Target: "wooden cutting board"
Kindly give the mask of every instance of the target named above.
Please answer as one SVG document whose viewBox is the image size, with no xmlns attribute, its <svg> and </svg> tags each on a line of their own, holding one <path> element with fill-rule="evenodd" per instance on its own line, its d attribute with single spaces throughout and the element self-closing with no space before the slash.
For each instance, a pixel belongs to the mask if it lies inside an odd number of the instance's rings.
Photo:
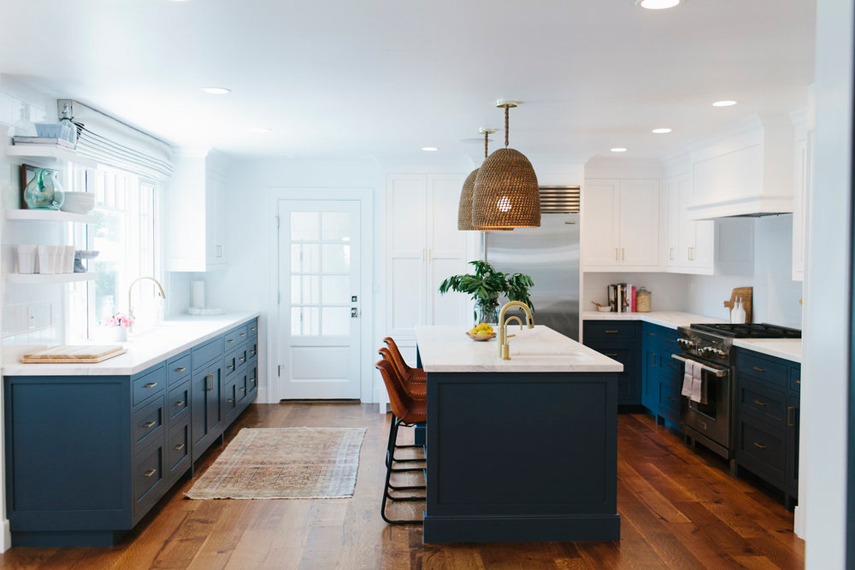
<svg viewBox="0 0 855 570">
<path fill-rule="evenodd" d="M 120 345 L 62 345 L 26 354 L 19 360 L 23 363 L 97 363 L 123 354 L 128 351 Z"/>
</svg>

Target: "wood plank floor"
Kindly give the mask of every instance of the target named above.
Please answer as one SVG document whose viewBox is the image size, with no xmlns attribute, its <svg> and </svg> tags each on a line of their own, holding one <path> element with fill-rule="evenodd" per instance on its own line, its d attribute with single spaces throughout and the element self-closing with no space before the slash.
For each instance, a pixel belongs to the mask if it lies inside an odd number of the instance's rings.
<svg viewBox="0 0 855 570">
<path fill-rule="evenodd" d="M 368 428 L 362 451 L 356 490 L 353 499 L 321 500 L 241 500 L 193 501 L 182 498 L 193 482 L 183 480 L 120 545 L 110 548 L 13 548 L 0 556 L 0 568 L 57 568 L 98 569 L 174 568 L 383 569 L 612 569 L 707 568 L 794 569 L 804 567 L 804 543 L 793 534 L 793 515 L 765 493 L 729 475 L 724 462 L 708 452 L 695 453 L 682 444 L 681 438 L 642 414 L 619 415 L 618 508 L 623 520 L 621 542 L 423 545 L 420 526 L 391 528 L 383 523 L 378 513 L 384 474 L 383 459 L 390 418 L 376 413 L 376 405 L 296 403 L 252 406 L 226 433 L 227 442 L 243 427 L 334 426 Z M 217 447 L 197 464 L 197 476 L 210 465 L 223 448 Z"/>
</svg>

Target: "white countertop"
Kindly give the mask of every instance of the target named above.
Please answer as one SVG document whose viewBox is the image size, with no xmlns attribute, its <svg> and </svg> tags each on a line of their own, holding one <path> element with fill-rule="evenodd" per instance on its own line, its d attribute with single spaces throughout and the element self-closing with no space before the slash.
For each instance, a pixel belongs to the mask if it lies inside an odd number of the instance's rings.
<svg viewBox="0 0 855 570">
<path fill-rule="evenodd" d="M 619 313 L 588 311 L 584 311 L 582 320 L 639 320 L 677 330 L 677 326 L 688 326 L 693 323 L 721 323 L 726 321 L 694 314 L 679 312 Z M 801 363 L 802 345 L 801 339 L 734 339 L 733 346 L 750 350 L 770 356 Z"/>
<path fill-rule="evenodd" d="M 616 320 L 643 321 L 676 330 L 680 326 L 688 326 L 694 323 L 720 323 L 727 322 L 721 319 L 714 318 L 682 312 L 670 312 L 662 311 L 642 313 L 637 312 L 633 313 L 621 313 L 588 311 L 584 311 L 582 315 L 583 320 Z"/>
<path fill-rule="evenodd" d="M 787 360 L 801 364 L 802 348 L 802 339 L 734 339 L 733 345 L 737 347 L 750 350 L 770 356 Z"/>
<path fill-rule="evenodd" d="M 70 364 L 23 364 L 19 362 L 20 355 L 42 347 L 24 346 L 4 347 L 2 374 L 6 376 L 104 376 L 108 375 L 127 376 L 138 373 L 193 346 L 222 334 L 241 323 L 259 316 L 259 312 L 235 312 L 213 316 L 183 316 L 164 321 L 153 329 L 139 333 L 131 333 L 128 342 L 120 343 L 129 351 L 123 355 L 95 364 L 78 363 Z"/>
<path fill-rule="evenodd" d="M 464 326 L 418 326 L 415 331 L 422 365 L 425 372 L 622 372 L 623 365 L 545 326 L 536 326 L 532 329 L 520 330 L 518 326 L 509 327 L 509 334 L 516 334 L 510 340 L 510 360 L 501 360 L 498 356 L 498 337 L 482 342 L 471 340 L 465 333 Z"/>
</svg>

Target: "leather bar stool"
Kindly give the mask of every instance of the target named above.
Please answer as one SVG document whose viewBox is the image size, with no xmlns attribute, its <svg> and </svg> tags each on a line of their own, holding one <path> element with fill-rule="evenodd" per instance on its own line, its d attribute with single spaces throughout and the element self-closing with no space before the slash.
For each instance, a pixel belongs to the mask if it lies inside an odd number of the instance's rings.
<svg viewBox="0 0 855 570">
<path fill-rule="evenodd" d="M 401 375 L 407 382 L 414 383 L 426 383 L 426 374 L 422 368 L 410 368 L 406 363 L 394 340 L 390 336 L 382 339 L 388 347 L 393 359 L 393 362 Z"/>
<path fill-rule="evenodd" d="M 393 497 L 389 491 L 400 491 L 423 490 L 425 486 L 391 486 L 390 481 L 393 472 L 413 472 L 422 471 L 422 468 L 393 469 L 394 463 L 400 461 L 394 459 L 399 426 L 413 427 L 417 425 L 424 425 L 426 418 L 426 401 L 413 398 L 408 394 L 393 364 L 383 359 L 376 363 L 376 367 L 380 372 L 387 390 L 392 410 L 392 419 L 386 461 L 386 475 L 381 506 L 381 515 L 384 521 L 390 524 L 421 524 L 423 520 L 409 520 L 391 519 L 387 517 L 386 512 L 387 501 L 404 502 L 423 501 L 425 497 Z"/>
<path fill-rule="evenodd" d="M 414 398 L 423 400 L 426 399 L 426 392 L 427 386 L 425 381 L 421 381 L 408 379 L 407 375 L 397 363 L 394 353 L 390 349 L 382 346 L 377 353 L 386 361 L 393 365 L 397 374 L 402 381 L 405 390 Z"/>
</svg>

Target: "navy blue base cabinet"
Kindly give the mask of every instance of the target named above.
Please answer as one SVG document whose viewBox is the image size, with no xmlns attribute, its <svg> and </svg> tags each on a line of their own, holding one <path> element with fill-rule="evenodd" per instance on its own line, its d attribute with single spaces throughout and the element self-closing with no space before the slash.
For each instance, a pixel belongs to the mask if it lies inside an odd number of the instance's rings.
<svg viewBox="0 0 855 570">
<path fill-rule="evenodd" d="M 583 344 L 623 364 L 624 371 L 618 374 L 617 401 L 618 405 L 636 405 L 641 403 L 641 393 L 640 388 L 641 372 L 639 359 L 641 322 L 635 321 L 601 321 L 597 320 L 583 322 Z"/>
<path fill-rule="evenodd" d="M 659 424 L 663 423 L 679 430 L 682 378 L 682 369 L 680 363 L 672 359 L 670 355 L 680 353 L 677 341 L 679 333 L 675 330 L 645 322 L 642 324 L 641 341 L 642 358 L 641 389 L 641 402 L 654 416 Z"/>
<path fill-rule="evenodd" d="M 177 481 L 192 471 L 192 463 L 212 442 L 221 441 L 223 431 L 257 395 L 257 320 L 252 320 L 225 334 L 131 376 L 11 376 L 4 378 L 7 506 L 14 546 L 110 546 L 135 526 Z M 226 365 L 225 342 L 232 334 L 239 342 L 234 349 L 253 351 L 233 374 L 234 386 L 242 388 L 240 402 L 231 401 L 222 381 Z"/>
<path fill-rule="evenodd" d="M 737 353 L 736 371 L 736 462 L 740 469 L 746 469 L 784 492 L 786 506 L 791 510 L 797 502 L 798 491 L 800 372 L 800 364 L 771 357 L 740 348 Z"/>
</svg>

